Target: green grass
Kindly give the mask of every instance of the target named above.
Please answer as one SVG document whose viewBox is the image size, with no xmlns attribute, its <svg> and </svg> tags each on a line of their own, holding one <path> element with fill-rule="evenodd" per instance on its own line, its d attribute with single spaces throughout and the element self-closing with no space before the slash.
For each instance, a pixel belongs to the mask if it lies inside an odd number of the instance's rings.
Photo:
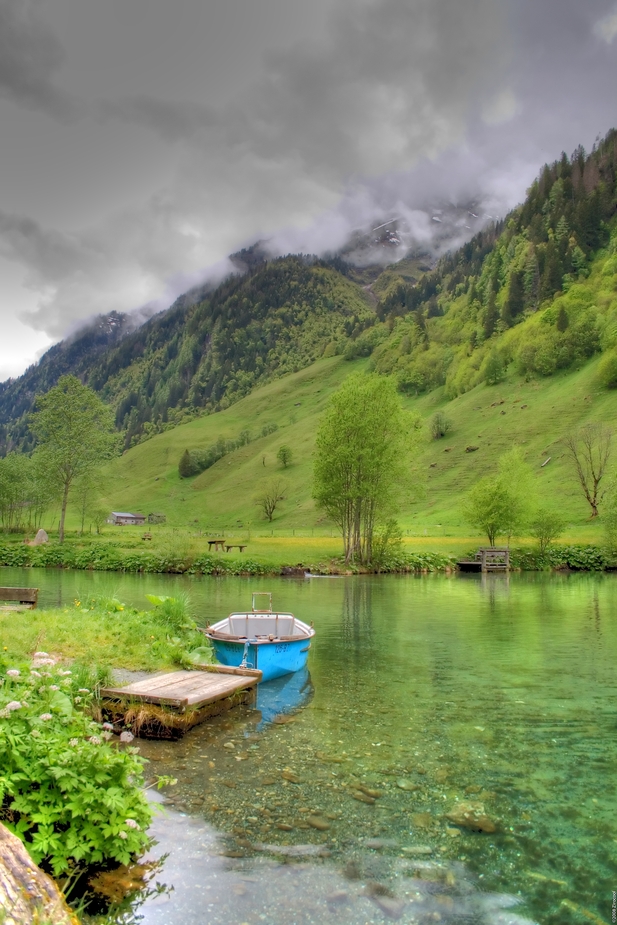
<svg viewBox="0 0 617 925">
<path fill-rule="evenodd" d="M 264 386 L 226 410 L 180 426 L 126 452 L 108 467 L 105 503 L 109 509 L 165 513 L 168 524 L 146 528 L 153 534 L 152 545 L 141 540 L 142 528 L 104 528 L 104 538 L 127 546 L 204 551 L 207 537 L 219 534 L 249 543 L 244 555 L 285 564 L 318 562 L 340 552 L 336 530 L 316 508 L 311 496 L 314 435 L 327 399 L 349 373 L 367 366 L 367 361 L 348 362 L 335 356 Z M 479 541 L 461 515 L 462 499 L 476 479 L 494 470 L 500 455 L 516 443 L 521 446 L 533 470 L 539 501 L 557 506 L 569 524 L 562 541 L 602 543 L 601 519 L 592 522 L 560 440 L 571 429 L 589 421 L 613 422 L 617 411 L 617 392 L 599 389 L 594 383 L 599 357 L 577 371 L 529 381 L 513 374 L 498 386 L 481 385 L 448 402 L 440 389 L 419 398 L 402 398 L 406 408 L 420 412 L 427 422 L 435 411 L 443 410 L 453 422 L 452 431 L 442 440 L 430 440 L 427 432 L 418 460 L 410 465 L 409 493 L 400 508 L 399 517 L 410 551 L 464 552 Z M 267 422 L 276 422 L 280 429 L 233 452 L 193 479 L 181 480 L 176 466 L 184 449 L 206 448 L 220 436 L 235 438 L 244 428 L 257 432 Z M 263 518 L 255 501 L 265 483 L 278 476 L 286 483 L 285 497 L 270 524 Z M 291 445 L 295 458 L 286 470 L 275 459 L 280 444 Z M 76 529 L 75 511 L 69 518 L 69 528 Z M 465 452 L 468 446 L 480 447 L 473 453 Z M 616 450 L 611 475 L 615 472 Z"/>
<path fill-rule="evenodd" d="M 135 670 L 160 670 L 181 664 L 185 646 L 196 648 L 206 643 L 205 637 L 195 632 L 185 631 L 175 643 L 169 628 L 157 615 L 155 611 L 139 611 L 130 607 L 111 612 L 100 604 L 84 600 L 70 607 L 50 610 L 36 609 L 27 611 L 0 613 L 0 663 L 14 664 L 31 658 L 34 652 L 42 650 L 53 656 L 91 667 L 120 668 Z"/>
</svg>

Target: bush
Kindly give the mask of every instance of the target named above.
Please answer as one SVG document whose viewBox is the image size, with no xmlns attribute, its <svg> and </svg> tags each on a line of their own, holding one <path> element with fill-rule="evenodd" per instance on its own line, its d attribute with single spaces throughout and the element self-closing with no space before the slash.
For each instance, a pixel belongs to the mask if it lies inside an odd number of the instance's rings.
<svg viewBox="0 0 617 925">
<path fill-rule="evenodd" d="M 510 559 L 512 567 L 527 570 L 539 570 L 548 568 L 567 569 L 579 571 L 602 571 L 608 566 L 607 552 L 599 547 L 588 545 L 569 545 L 567 546 L 554 546 L 548 549 L 544 555 L 528 549 L 512 549 Z"/>
<path fill-rule="evenodd" d="M 617 350 L 612 350 L 605 353 L 602 357 L 599 364 L 596 377 L 598 385 L 603 388 L 612 389 L 617 388 Z"/>
<path fill-rule="evenodd" d="M 497 350 L 492 350 L 488 356 L 483 366 L 482 371 L 483 376 L 487 384 L 492 385 L 498 384 L 505 379 L 507 368 L 500 354 Z"/>
<path fill-rule="evenodd" d="M 453 425 L 451 420 L 442 412 L 437 412 L 431 419 L 429 426 L 432 439 L 441 439 L 448 433 L 451 431 Z"/>
<path fill-rule="evenodd" d="M 93 699 L 92 689 L 80 687 L 81 675 L 62 670 L 44 653 L 38 653 L 30 667 L 21 670 L 12 668 L 2 674 L 0 692 L 0 820 L 23 841 L 35 862 L 56 876 L 80 872 L 92 866 L 109 863 L 128 864 L 149 845 L 147 833 L 152 814 L 143 792 L 143 761 L 132 748 L 121 750 L 111 745 L 112 731 L 91 719 L 87 714 Z"/>
<path fill-rule="evenodd" d="M 538 540 L 540 556 L 544 556 L 552 542 L 562 534 L 565 528 L 565 522 L 561 516 L 556 512 L 547 508 L 540 508 L 534 516 L 530 524 L 530 535 Z"/>
</svg>

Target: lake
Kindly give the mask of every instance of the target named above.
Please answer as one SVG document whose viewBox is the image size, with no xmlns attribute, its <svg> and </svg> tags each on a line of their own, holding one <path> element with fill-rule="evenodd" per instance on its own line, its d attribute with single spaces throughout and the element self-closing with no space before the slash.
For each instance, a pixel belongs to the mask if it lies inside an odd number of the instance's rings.
<svg viewBox="0 0 617 925">
<path fill-rule="evenodd" d="M 199 623 L 223 618 L 230 610 L 249 607 L 251 590 L 271 590 L 277 608 L 288 609 L 317 628 L 306 675 L 279 680 L 261 690 L 256 708 L 240 708 L 198 727 L 177 743 L 140 741 L 140 752 L 151 761 L 147 774 L 173 774 L 178 783 L 158 796 L 166 805 L 152 827 L 158 843 L 152 856 L 169 855 L 157 877 L 174 891 L 147 899 L 138 911 L 145 925 L 261 925 L 304 925 L 309 923 L 448 922 L 512 925 L 529 921 L 550 925 L 611 922 L 612 891 L 617 889 L 616 773 L 617 767 L 617 576 L 586 574 L 324 578 L 304 579 L 211 579 L 37 570 L 3 569 L 2 584 L 39 585 L 41 607 L 90 594 L 115 592 L 123 601 L 145 608 L 145 595 L 189 591 Z M 472 829 L 460 823 L 463 810 L 471 814 Z"/>
</svg>

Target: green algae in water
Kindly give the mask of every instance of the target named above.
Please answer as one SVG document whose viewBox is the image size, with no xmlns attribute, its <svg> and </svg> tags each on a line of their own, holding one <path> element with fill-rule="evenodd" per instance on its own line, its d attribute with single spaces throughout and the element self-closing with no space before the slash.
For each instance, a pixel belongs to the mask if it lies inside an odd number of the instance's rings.
<svg viewBox="0 0 617 925">
<path fill-rule="evenodd" d="M 315 907 L 312 921 L 377 921 L 396 914 L 402 894 L 400 863 L 427 861 L 451 870 L 455 885 L 437 881 L 430 895 L 450 896 L 437 909 L 443 921 L 516 922 L 517 915 L 548 925 L 574 925 L 590 920 L 580 910 L 608 923 L 617 876 L 617 837 L 615 833 L 617 610 L 617 579 L 612 575 L 554 575 L 385 577 L 318 580 L 166 580 L 189 590 L 206 623 L 244 605 L 251 590 L 272 589 L 276 604 L 315 624 L 317 632 L 308 662 L 314 692 L 291 723 L 261 724 L 260 714 L 241 709 L 194 730 L 179 743 L 140 743 L 154 773 L 172 773 L 179 782 L 165 794 L 185 816 L 174 817 L 172 842 L 165 841 L 165 821 L 159 822 L 164 850 L 180 850 L 181 826 L 198 825 L 220 832 L 229 876 L 241 868 L 248 896 L 275 881 L 286 889 L 289 866 L 302 862 L 294 876 L 315 885 L 332 879 L 332 891 L 384 889 L 383 900 L 353 897 L 326 915 L 328 904 Z M 521 907 L 470 909 L 461 896 L 514 894 L 523 900 Z M 477 832 L 452 820 L 462 802 L 495 822 L 496 832 Z M 119 594 L 129 602 L 141 603 L 138 594 L 153 590 L 154 581 L 118 576 Z M 252 916 L 241 895 L 229 921 L 280 921 L 272 911 Z M 177 888 L 162 922 L 191 921 Z M 327 857 L 294 856 L 292 848 L 309 845 Z M 192 871 L 190 862 L 181 868 L 187 897 Z M 402 923 L 423 912 L 410 906 L 401 912 Z M 419 878 L 424 896 L 432 874 L 427 867 Z M 157 575 L 154 590 L 165 594 L 165 579 Z M 159 920 L 146 903 L 145 922 Z M 267 846 L 284 849 L 278 857 Z"/>
</svg>

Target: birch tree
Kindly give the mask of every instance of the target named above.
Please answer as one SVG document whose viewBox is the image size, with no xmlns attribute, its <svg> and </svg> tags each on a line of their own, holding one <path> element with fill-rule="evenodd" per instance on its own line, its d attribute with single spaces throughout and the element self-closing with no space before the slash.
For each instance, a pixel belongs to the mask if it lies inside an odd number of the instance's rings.
<svg viewBox="0 0 617 925">
<path fill-rule="evenodd" d="M 94 391 L 80 382 L 76 377 L 68 375 L 60 378 L 57 385 L 37 399 L 36 410 L 31 417 L 30 427 L 38 441 L 37 455 L 46 468 L 50 482 L 53 486 L 61 505 L 59 528 L 59 541 L 64 542 L 66 512 L 71 491 L 79 480 L 87 476 L 91 478 L 104 461 L 112 455 L 117 439 L 113 432 L 113 414 L 111 409 L 101 401 Z"/>
<path fill-rule="evenodd" d="M 402 488 L 411 481 L 412 435 L 419 427 L 419 422 L 403 411 L 393 381 L 382 376 L 357 374 L 349 377 L 332 397 L 319 425 L 316 441 L 317 449 L 314 468 L 314 499 L 339 528 L 343 539 L 345 562 L 358 561 L 363 565 L 372 561 L 374 535 L 377 524 L 386 520 L 394 513 Z"/>
</svg>

